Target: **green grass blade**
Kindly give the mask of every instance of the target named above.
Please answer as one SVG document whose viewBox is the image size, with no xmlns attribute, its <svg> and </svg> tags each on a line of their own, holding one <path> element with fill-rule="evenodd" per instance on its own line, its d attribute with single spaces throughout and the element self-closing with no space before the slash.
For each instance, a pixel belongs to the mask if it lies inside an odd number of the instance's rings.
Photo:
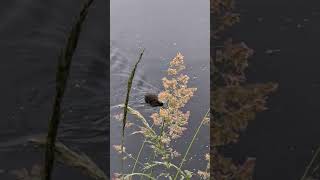
<svg viewBox="0 0 320 180">
<path fill-rule="evenodd" d="M 54 149 L 58 128 L 61 116 L 60 110 L 63 97 L 66 87 L 68 76 L 69 78 L 70 67 L 73 55 L 77 46 L 81 30 L 82 25 L 86 17 L 89 8 L 93 1 L 94 0 L 90 0 L 86 2 L 86 3 L 80 13 L 80 15 L 75 25 L 73 26 L 68 38 L 67 43 L 65 47 L 62 51 L 59 58 L 56 76 L 56 94 L 54 102 L 53 111 L 52 116 L 49 122 L 48 132 L 47 137 L 45 155 L 45 164 L 44 175 L 43 180 L 51 180 L 51 176 L 54 162 Z"/>
<path fill-rule="evenodd" d="M 194 142 L 194 141 L 200 130 L 200 129 L 204 123 L 205 121 L 205 120 L 209 114 L 210 110 L 211 109 L 209 109 L 202 120 L 195 133 L 188 147 L 186 152 L 185 153 L 183 158 L 180 163 L 179 167 L 180 171 L 183 165 L 186 160 L 187 155 L 188 155 L 191 148 Z M 180 172 L 178 170 L 175 176 L 174 180 L 176 180 Z"/>
<path fill-rule="evenodd" d="M 128 107 L 129 98 L 131 90 L 132 84 L 134 77 L 137 67 L 141 60 L 144 52 L 144 48 L 140 54 L 138 61 L 136 62 L 128 80 L 127 87 L 127 91 L 124 107 L 123 120 L 122 133 L 124 136 L 124 132 L 126 123 Z"/>
<path fill-rule="evenodd" d="M 122 156 L 121 161 L 121 171 L 123 175 L 123 167 L 124 165 L 123 160 L 124 154 L 123 156 L 124 139 L 125 127 L 127 119 L 128 105 L 130 95 L 132 84 L 137 67 L 141 60 L 145 50 L 144 48 L 141 52 L 137 62 L 135 64 L 133 70 L 132 70 L 128 80 L 127 87 L 127 92 L 125 101 L 123 117 L 122 124 L 122 128 L 121 145 Z"/>
</svg>

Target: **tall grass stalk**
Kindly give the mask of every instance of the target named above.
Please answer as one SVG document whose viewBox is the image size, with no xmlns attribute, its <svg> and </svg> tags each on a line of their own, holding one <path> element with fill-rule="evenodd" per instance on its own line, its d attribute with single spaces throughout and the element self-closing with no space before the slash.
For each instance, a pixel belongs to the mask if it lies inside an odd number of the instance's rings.
<svg viewBox="0 0 320 180">
<path fill-rule="evenodd" d="M 181 170 L 181 169 L 183 165 L 186 160 L 187 155 L 188 155 L 191 148 L 195 140 L 195 139 L 199 132 L 202 126 L 206 120 L 207 117 L 210 111 L 210 108 L 206 113 L 197 129 L 196 130 L 195 134 L 194 134 L 192 139 L 188 147 L 186 152 L 185 152 L 184 156 L 181 161 L 179 167 L 180 170 Z M 178 171 L 177 172 L 175 176 L 174 180 L 176 180 L 180 172 L 180 171 Z"/>
<path fill-rule="evenodd" d="M 320 147 L 318 147 L 315 153 L 307 167 L 301 179 L 299 180 L 306 180 L 306 179 L 308 176 L 311 168 L 315 160 L 318 156 L 320 152 Z"/>
<path fill-rule="evenodd" d="M 139 164 L 143 167 L 144 170 L 142 172 L 143 175 L 144 173 L 146 169 L 145 170 L 145 165 L 141 163 L 140 162 L 139 160 L 144 147 L 145 147 L 145 145 L 147 141 L 146 139 L 145 139 L 140 148 L 138 153 L 137 158 L 134 159 L 135 161 L 134 165 L 132 169 L 131 174 L 135 174 L 136 165 Z M 151 172 L 147 175 L 151 177 L 152 175 L 152 168 L 151 171 Z M 149 163 L 149 162 L 151 158 L 151 156 L 149 157 L 147 162 Z M 141 176 L 141 179 L 145 178 L 143 177 L 145 176 Z M 155 156 L 153 156 L 153 161 L 155 158 Z"/>
<path fill-rule="evenodd" d="M 144 48 L 141 52 L 137 62 L 135 64 L 133 70 L 132 70 L 128 80 L 127 87 L 127 92 L 124 107 L 123 113 L 122 128 L 121 145 L 121 172 L 123 175 L 124 169 L 124 141 L 125 129 L 127 118 L 128 106 L 129 98 L 131 90 L 132 84 L 137 67 L 141 60 L 145 50 Z"/>
<path fill-rule="evenodd" d="M 161 139 L 163 135 L 164 131 L 165 121 L 163 121 L 161 127 L 160 135 L 159 142 L 160 147 L 162 144 L 161 143 Z M 151 176 L 152 176 L 153 170 L 153 168 L 151 168 L 149 174 Z M 153 162 L 155 160 L 156 156 L 155 152 L 153 155 Z"/>
<path fill-rule="evenodd" d="M 61 116 L 61 112 L 60 112 L 63 96 L 66 88 L 67 80 L 69 76 L 70 68 L 73 55 L 77 46 L 81 30 L 82 25 L 87 15 L 89 8 L 93 1 L 94 0 L 88 0 L 85 4 L 80 13 L 80 15 L 77 20 L 71 31 L 67 40 L 67 43 L 65 47 L 62 51 L 59 58 L 56 76 L 56 94 L 54 102 L 53 111 L 49 124 L 47 136 L 45 155 L 45 166 L 43 180 L 51 180 L 51 176 L 54 163 L 55 155 L 54 151 L 58 128 Z"/>
<path fill-rule="evenodd" d="M 153 161 L 154 161 L 156 156 L 154 151 L 153 153 L 149 155 L 147 162 L 148 164 L 150 162 L 151 158 L 153 158 L 152 162 Z M 151 177 L 152 173 L 152 168 L 149 174 Z M 141 172 L 144 173 L 145 173 L 146 169 L 145 169 Z M 141 177 L 141 180 L 143 180 L 143 177 Z M 152 156 L 152 157 L 151 157 L 151 156 Z"/>
<path fill-rule="evenodd" d="M 141 121 L 145 128 L 149 129 L 150 131 L 151 132 L 155 134 L 155 133 L 152 128 L 153 128 L 154 124 L 151 125 L 151 127 L 145 118 L 144 118 L 140 112 L 134 109 L 129 106 L 127 106 L 127 109 L 129 113 L 137 117 Z M 144 167 L 144 165 L 140 162 L 139 161 L 140 157 L 144 147 L 147 142 L 147 140 L 145 137 L 144 141 L 141 146 L 139 150 L 138 154 L 136 158 L 133 158 L 133 156 L 128 156 L 131 158 L 134 160 L 135 160 L 135 162 L 131 172 L 134 173 L 135 169 L 137 164 L 139 164 Z M 122 109 L 125 105 L 124 104 L 121 104 L 116 106 L 117 107 L 122 107 Z M 149 161 L 151 158 L 152 157 L 149 157 Z"/>
<path fill-rule="evenodd" d="M 142 144 L 140 148 L 136 159 L 133 167 L 131 173 L 133 174 L 135 170 L 137 163 L 138 162 L 143 149 L 146 143 L 146 139 L 145 139 Z"/>
<path fill-rule="evenodd" d="M 143 148 L 144 148 L 147 141 L 147 139 L 145 138 L 140 148 L 136 159 L 133 167 L 131 173 L 134 173 L 136 166 L 139 161 L 140 156 L 143 150 Z M 153 125 L 155 124 L 152 124 L 151 128 L 153 128 Z"/>
</svg>

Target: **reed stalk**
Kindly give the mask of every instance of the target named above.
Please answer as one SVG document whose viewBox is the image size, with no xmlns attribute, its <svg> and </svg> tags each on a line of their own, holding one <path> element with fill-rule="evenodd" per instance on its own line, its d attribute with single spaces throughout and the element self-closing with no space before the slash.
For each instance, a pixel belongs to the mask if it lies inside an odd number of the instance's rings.
<svg viewBox="0 0 320 180">
<path fill-rule="evenodd" d="M 83 7 L 77 20 L 70 33 L 65 47 L 62 51 L 59 57 L 57 70 L 56 75 L 56 93 L 54 102 L 53 111 L 49 124 L 46 143 L 45 158 L 45 164 L 43 180 L 51 180 L 51 176 L 53 168 L 55 156 L 54 152 L 57 133 L 61 117 L 61 105 L 64 94 L 66 88 L 67 82 L 69 75 L 72 58 L 78 43 L 78 41 L 82 27 L 82 25 L 87 15 L 89 8 L 94 0 L 88 0 Z"/>
<path fill-rule="evenodd" d="M 125 127 L 127 119 L 128 106 L 129 98 L 131 90 L 132 84 L 137 67 L 141 60 L 144 53 L 145 49 L 143 49 L 139 57 L 132 70 L 128 80 L 127 87 L 127 92 L 124 107 L 123 113 L 122 128 L 121 145 L 121 171 L 122 175 L 124 171 L 124 147 L 124 143 Z"/>
<path fill-rule="evenodd" d="M 318 147 L 314 155 L 308 165 L 301 179 L 299 180 L 306 180 L 307 177 L 313 164 L 315 160 L 318 156 L 320 152 L 320 147 Z"/>
</svg>

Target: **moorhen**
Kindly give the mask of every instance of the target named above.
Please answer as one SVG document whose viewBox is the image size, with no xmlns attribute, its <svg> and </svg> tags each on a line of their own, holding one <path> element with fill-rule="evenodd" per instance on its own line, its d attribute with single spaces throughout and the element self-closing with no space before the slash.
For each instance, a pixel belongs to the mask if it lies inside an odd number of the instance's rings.
<svg viewBox="0 0 320 180">
<path fill-rule="evenodd" d="M 154 94 L 146 94 L 145 97 L 145 102 L 151 106 L 153 107 L 162 106 L 163 106 L 163 103 L 158 100 L 158 96 Z"/>
</svg>

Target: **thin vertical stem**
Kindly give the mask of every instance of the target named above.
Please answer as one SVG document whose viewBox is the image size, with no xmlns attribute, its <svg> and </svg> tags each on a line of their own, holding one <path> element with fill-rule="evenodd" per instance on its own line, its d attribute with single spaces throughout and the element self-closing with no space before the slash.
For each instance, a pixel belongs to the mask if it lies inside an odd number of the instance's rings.
<svg viewBox="0 0 320 180">
<path fill-rule="evenodd" d="M 180 171 L 183 165 L 186 160 L 186 158 L 194 142 L 196 137 L 198 134 L 200 130 L 200 129 L 204 123 L 210 111 L 210 109 L 209 109 L 202 120 L 195 133 L 188 147 L 186 152 L 185 153 L 183 158 L 180 163 L 179 167 Z M 179 174 L 179 172 L 178 170 L 175 176 L 174 180 L 176 180 Z"/>
<path fill-rule="evenodd" d="M 143 143 L 140 148 L 136 159 L 131 173 L 134 173 L 136 166 L 139 160 L 141 154 L 146 142 L 147 142 L 147 141 L 146 137 L 143 142 Z M 152 124 L 151 128 L 153 128 L 154 124 Z"/>
<path fill-rule="evenodd" d="M 55 155 L 54 151 L 58 128 L 60 122 L 61 116 L 61 105 L 64 93 L 66 88 L 67 80 L 69 76 L 70 68 L 73 55 L 77 46 L 81 30 L 82 25 L 87 15 L 89 8 L 93 1 L 94 0 L 88 0 L 81 11 L 76 23 L 72 28 L 67 41 L 66 47 L 62 51 L 59 58 L 56 76 L 56 94 L 54 102 L 53 110 L 51 118 L 49 122 L 48 132 L 47 137 L 46 143 L 45 158 L 45 164 L 43 180 L 51 180 L 51 176 L 54 163 L 54 155 Z"/>
<path fill-rule="evenodd" d="M 121 145 L 121 157 L 122 155 L 121 162 L 121 171 L 122 175 L 124 174 L 124 143 L 125 129 L 127 118 L 128 106 L 129 98 L 131 90 L 132 84 L 137 67 L 141 60 L 145 50 L 144 48 L 140 54 L 138 61 L 136 62 L 128 80 L 127 88 L 127 92 L 125 101 L 123 117 L 122 124 L 122 128 Z M 122 178 L 123 180 L 124 176 L 122 176 Z"/>
</svg>

